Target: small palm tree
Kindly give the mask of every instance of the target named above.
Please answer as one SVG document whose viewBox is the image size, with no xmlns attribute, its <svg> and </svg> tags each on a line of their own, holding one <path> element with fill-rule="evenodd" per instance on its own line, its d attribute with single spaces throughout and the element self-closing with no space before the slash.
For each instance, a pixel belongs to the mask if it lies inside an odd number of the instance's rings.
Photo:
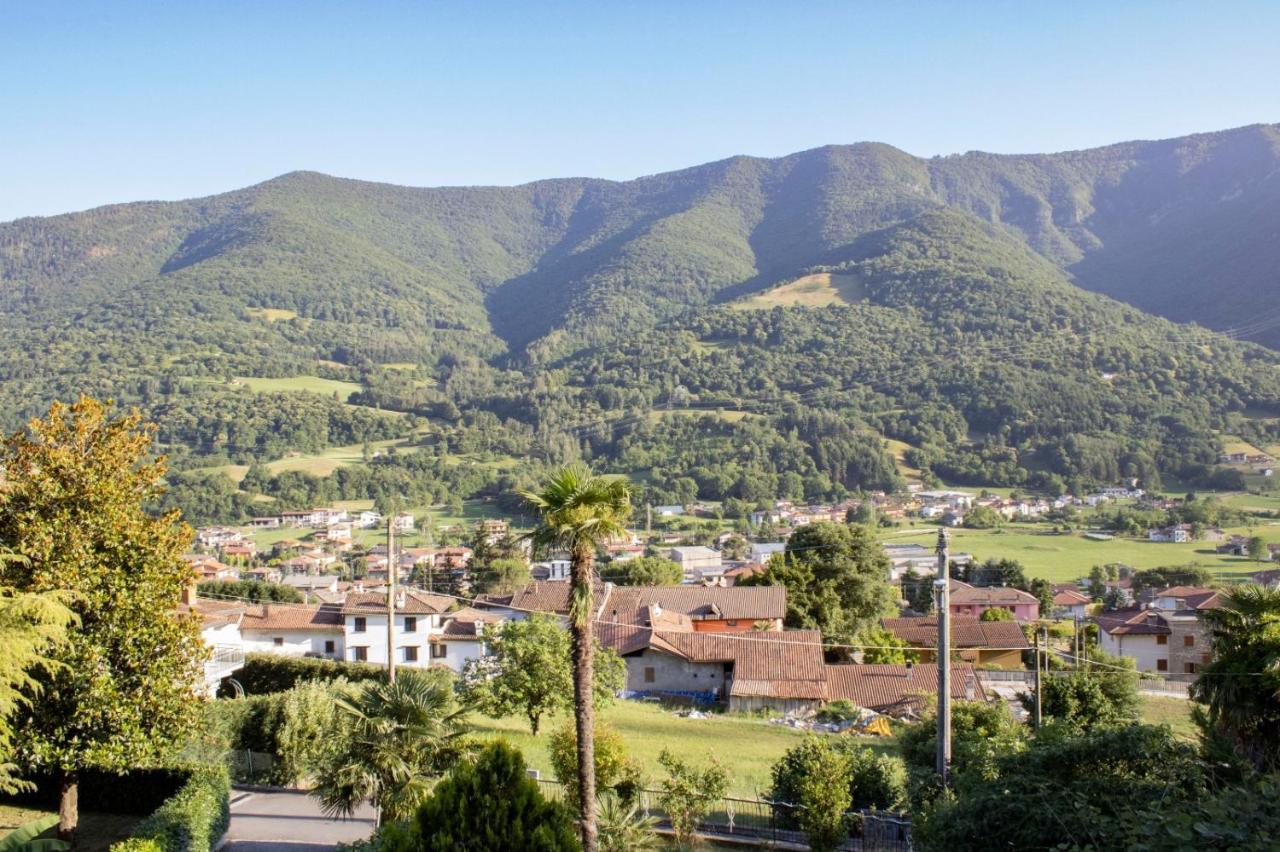
<svg viewBox="0 0 1280 852">
<path fill-rule="evenodd" d="M 408 820 L 430 791 L 432 782 L 455 764 L 464 750 L 460 737 L 466 732 L 464 711 L 457 708 L 450 685 L 421 671 L 407 670 L 393 682 L 372 681 L 351 688 L 335 702 L 345 723 L 335 748 L 325 761 L 313 792 L 329 815 L 349 817 L 360 803 L 367 800 L 376 806 L 378 822 Z"/>
<path fill-rule="evenodd" d="M 592 629 L 595 554 L 599 548 L 626 535 L 626 523 L 631 511 L 629 487 L 622 478 L 594 476 L 586 465 L 567 466 L 550 477 L 540 492 L 523 492 L 523 498 L 540 515 L 540 522 L 529 537 L 536 548 L 566 550 L 570 553 L 571 577 L 570 626 L 574 672 L 574 702 L 576 719 L 579 781 L 580 828 L 584 852 L 598 852 L 594 768 L 593 650 L 595 642 Z"/>
<path fill-rule="evenodd" d="M 627 804 L 615 794 L 605 794 L 600 797 L 599 818 L 599 840 L 600 852 L 648 852 L 659 848 L 659 839 L 656 830 L 658 820 L 641 811 L 636 803 Z"/>
<path fill-rule="evenodd" d="M 1238 753 L 1264 772 L 1280 768 L 1280 591 L 1249 583 L 1224 593 L 1221 607 L 1203 611 L 1203 617 L 1212 634 L 1213 659 L 1202 668 L 1200 676 L 1191 688 L 1192 698 L 1207 706 L 1207 719 L 1216 732 L 1227 737 Z"/>
</svg>

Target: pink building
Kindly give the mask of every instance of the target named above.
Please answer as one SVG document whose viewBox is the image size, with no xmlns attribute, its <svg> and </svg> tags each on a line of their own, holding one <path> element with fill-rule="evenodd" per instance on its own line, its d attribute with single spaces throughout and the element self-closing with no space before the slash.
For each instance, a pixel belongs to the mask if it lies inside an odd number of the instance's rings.
<svg viewBox="0 0 1280 852">
<path fill-rule="evenodd" d="M 952 615 L 980 617 L 985 610 L 996 608 L 1008 610 L 1018 622 L 1033 621 L 1039 617 L 1039 603 L 1036 597 L 1026 592 L 1006 586 L 990 587 L 977 587 L 955 580 L 950 580 L 950 611 Z"/>
</svg>

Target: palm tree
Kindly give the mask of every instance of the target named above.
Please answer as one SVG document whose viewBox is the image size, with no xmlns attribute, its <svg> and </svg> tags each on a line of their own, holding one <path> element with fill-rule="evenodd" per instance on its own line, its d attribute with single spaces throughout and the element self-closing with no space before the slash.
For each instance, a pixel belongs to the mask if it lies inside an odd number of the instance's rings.
<svg viewBox="0 0 1280 852">
<path fill-rule="evenodd" d="M 408 820 L 428 795 L 433 781 L 457 762 L 464 748 L 460 738 L 466 731 L 464 711 L 457 708 L 450 685 L 427 673 L 407 669 L 393 682 L 373 681 L 351 688 L 335 702 L 345 724 L 336 748 L 326 761 L 313 794 L 319 799 L 326 814 L 349 818 L 360 803 L 367 800 L 376 806 L 378 822 Z"/>
<path fill-rule="evenodd" d="M 550 477 L 539 492 L 524 492 L 523 497 L 540 516 L 540 522 L 529 537 L 536 548 L 566 550 L 570 553 L 571 573 L 570 626 L 574 672 L 574 697 L 578 755 L 580 828 L 584 852 L 597 852 L 597 837 L 594 766 L 593 653 L 593 598 L 595 554 L 600 547 L 627 534 L 626 523 L 630 513 L 630 495 L 627 483 L 622 478 L 594 476 L 585 465 L 576 464 L 565 467 Z"/>
<path fill-rule="evenodd" d="M 1221 607 L 1202 611 L 1202 616 L 1212 633 L 1213 660 L 1202 667 L 1200 676 L 1191 688 L 1192 698 L 1207 706 L 1207 719 L 1213 731 L 1226 737 L 1235 750 L 1261 771 L 1280 769 L 1280 591 L 1249 583 L 1224 593 Z"/>
</svg>

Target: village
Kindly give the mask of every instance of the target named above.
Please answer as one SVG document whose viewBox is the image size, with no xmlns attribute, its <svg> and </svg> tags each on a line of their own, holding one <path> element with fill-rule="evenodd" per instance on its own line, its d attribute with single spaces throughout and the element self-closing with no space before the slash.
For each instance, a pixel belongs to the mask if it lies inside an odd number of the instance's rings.
<svg viewBox="0 0 1280 852">
<path fill-rule="evenodd" d="M 889 568 L 883 580 L 901 591 L 900 612 L 880 623 L 907 650 L 907 664 L 863 664 L 863 649 L 851 648 L 836 662 L 820 633 L 786 628 L 786 588 L 743 584 L 786 555 L 788 536 L 809 524 L 869 521 L 892 533 L 903 522 L 924 530 L 963 529 L 967 519 L 990 512 L 1003 521 L 1049 523 L 1063 513 L 1121 504 L 1152 511 L 1177 509 L 1182 499 L 1154 497 L 1131 485 L 1053 499 L 920 489 L 897 495 L 876 494 L 837 505 L 798 506 L 786 500 L 751 515 L 748 534 L 706 526 L 696 536 L 670 528 L 681 519 L 714 518 L 715 506 L 651 506 L 645 514 L 647 528 L 605 546 L 598 554 L 599 585 L 594 616 L 603 643 L 626 659 L 627 695 L 745 711 L 767 710 L 804 718 L 831 701 L 843 700 L 893 718 L 919 718 L 922 697 L 936 691 L 937 618 L 919 589 L 938 577 L 936 547 L 881 539 Z M 566 553 L 535 553 L 508 521 L 492 517 L 433 532 L 452 544 L 397 544 L 418 531 L 415 515 L 328 507 L 255 518 L 248 526 L 198 529 L 188 559 L 198 580 L 186 599 L 204 618 L 206 642 L 215 649 L 208 685 L 212 692 L 246 655 L 257 653 L 385 664 L 390 653 L 400 666 L 447 668 L 457 674 L 486 655 L 485 632 L 536 613 L 568 616 L 570 561 Z M 1200 615 L 1218 602 L 1218 589 L 1193 585 L 1144 586 L 1134 595 L 1134 569 L 1124 566 L 1101 572 L 1082 564 L 1076 579 L 1033 589 L 983 571 L 973 554 L 953 549 L 947 553 L 952 641 L 960 667 L 952 686 L 959 698 L 1006 698 L 1018 714 L 1017 691 L 1030 687 L 1037 664 L 1032 639 L 1043 632 L 1046 652 L 1070 663 L 1086 637 L 1108 655 L 1128 659 L 1153 690 L 1181 696 L 1208 658 L 1208 637 Z M 1249 539 L 1212 526 L 1181 524 L 1150 528 L 1137 537 L 1149 543 L 1207 541 L 1220 554 L 1248 556 Z M 500 547 L 528 567 L 519 587 L 489 594 L 473 560 L 476 548 Z M 629 561 L 648 557 L 677 565 L 677 586 L 633 586 L 619 573 Z M 226 591 L 239 580 L 284 586 L 296 592 L 287 601 L 245 601 Z M 1239 577 L 1276 586 L 1280 570 L 1243 573 Z M 388 609 L 389 571 L 397 577 L 396 596 Z M 274 540 L 260 549 L 254 540 L 266 530 Z M 1103 545 L 1112 534 L 1084 531 Z M 1280 545 L 1271 544 L 1265 558 L 1273 560 Z M 388 634 L 388 611 L 396 621 Z"/>
</svg>

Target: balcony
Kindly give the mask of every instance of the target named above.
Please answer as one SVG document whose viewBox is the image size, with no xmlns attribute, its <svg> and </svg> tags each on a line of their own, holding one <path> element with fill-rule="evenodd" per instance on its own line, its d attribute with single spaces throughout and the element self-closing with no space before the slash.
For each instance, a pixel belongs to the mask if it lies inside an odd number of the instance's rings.
<svg viewBox="0 0 1280 852">
<path fill-rule="evenodd" d="M 211 657 L 204 664 L 204 679 L 207 686 L 211 689 L 215 689 L 221 680 L 243 667 L 244 663 L 244 650 L 238 646 L 220 646 L 214 646 Z"/>
</svg>

